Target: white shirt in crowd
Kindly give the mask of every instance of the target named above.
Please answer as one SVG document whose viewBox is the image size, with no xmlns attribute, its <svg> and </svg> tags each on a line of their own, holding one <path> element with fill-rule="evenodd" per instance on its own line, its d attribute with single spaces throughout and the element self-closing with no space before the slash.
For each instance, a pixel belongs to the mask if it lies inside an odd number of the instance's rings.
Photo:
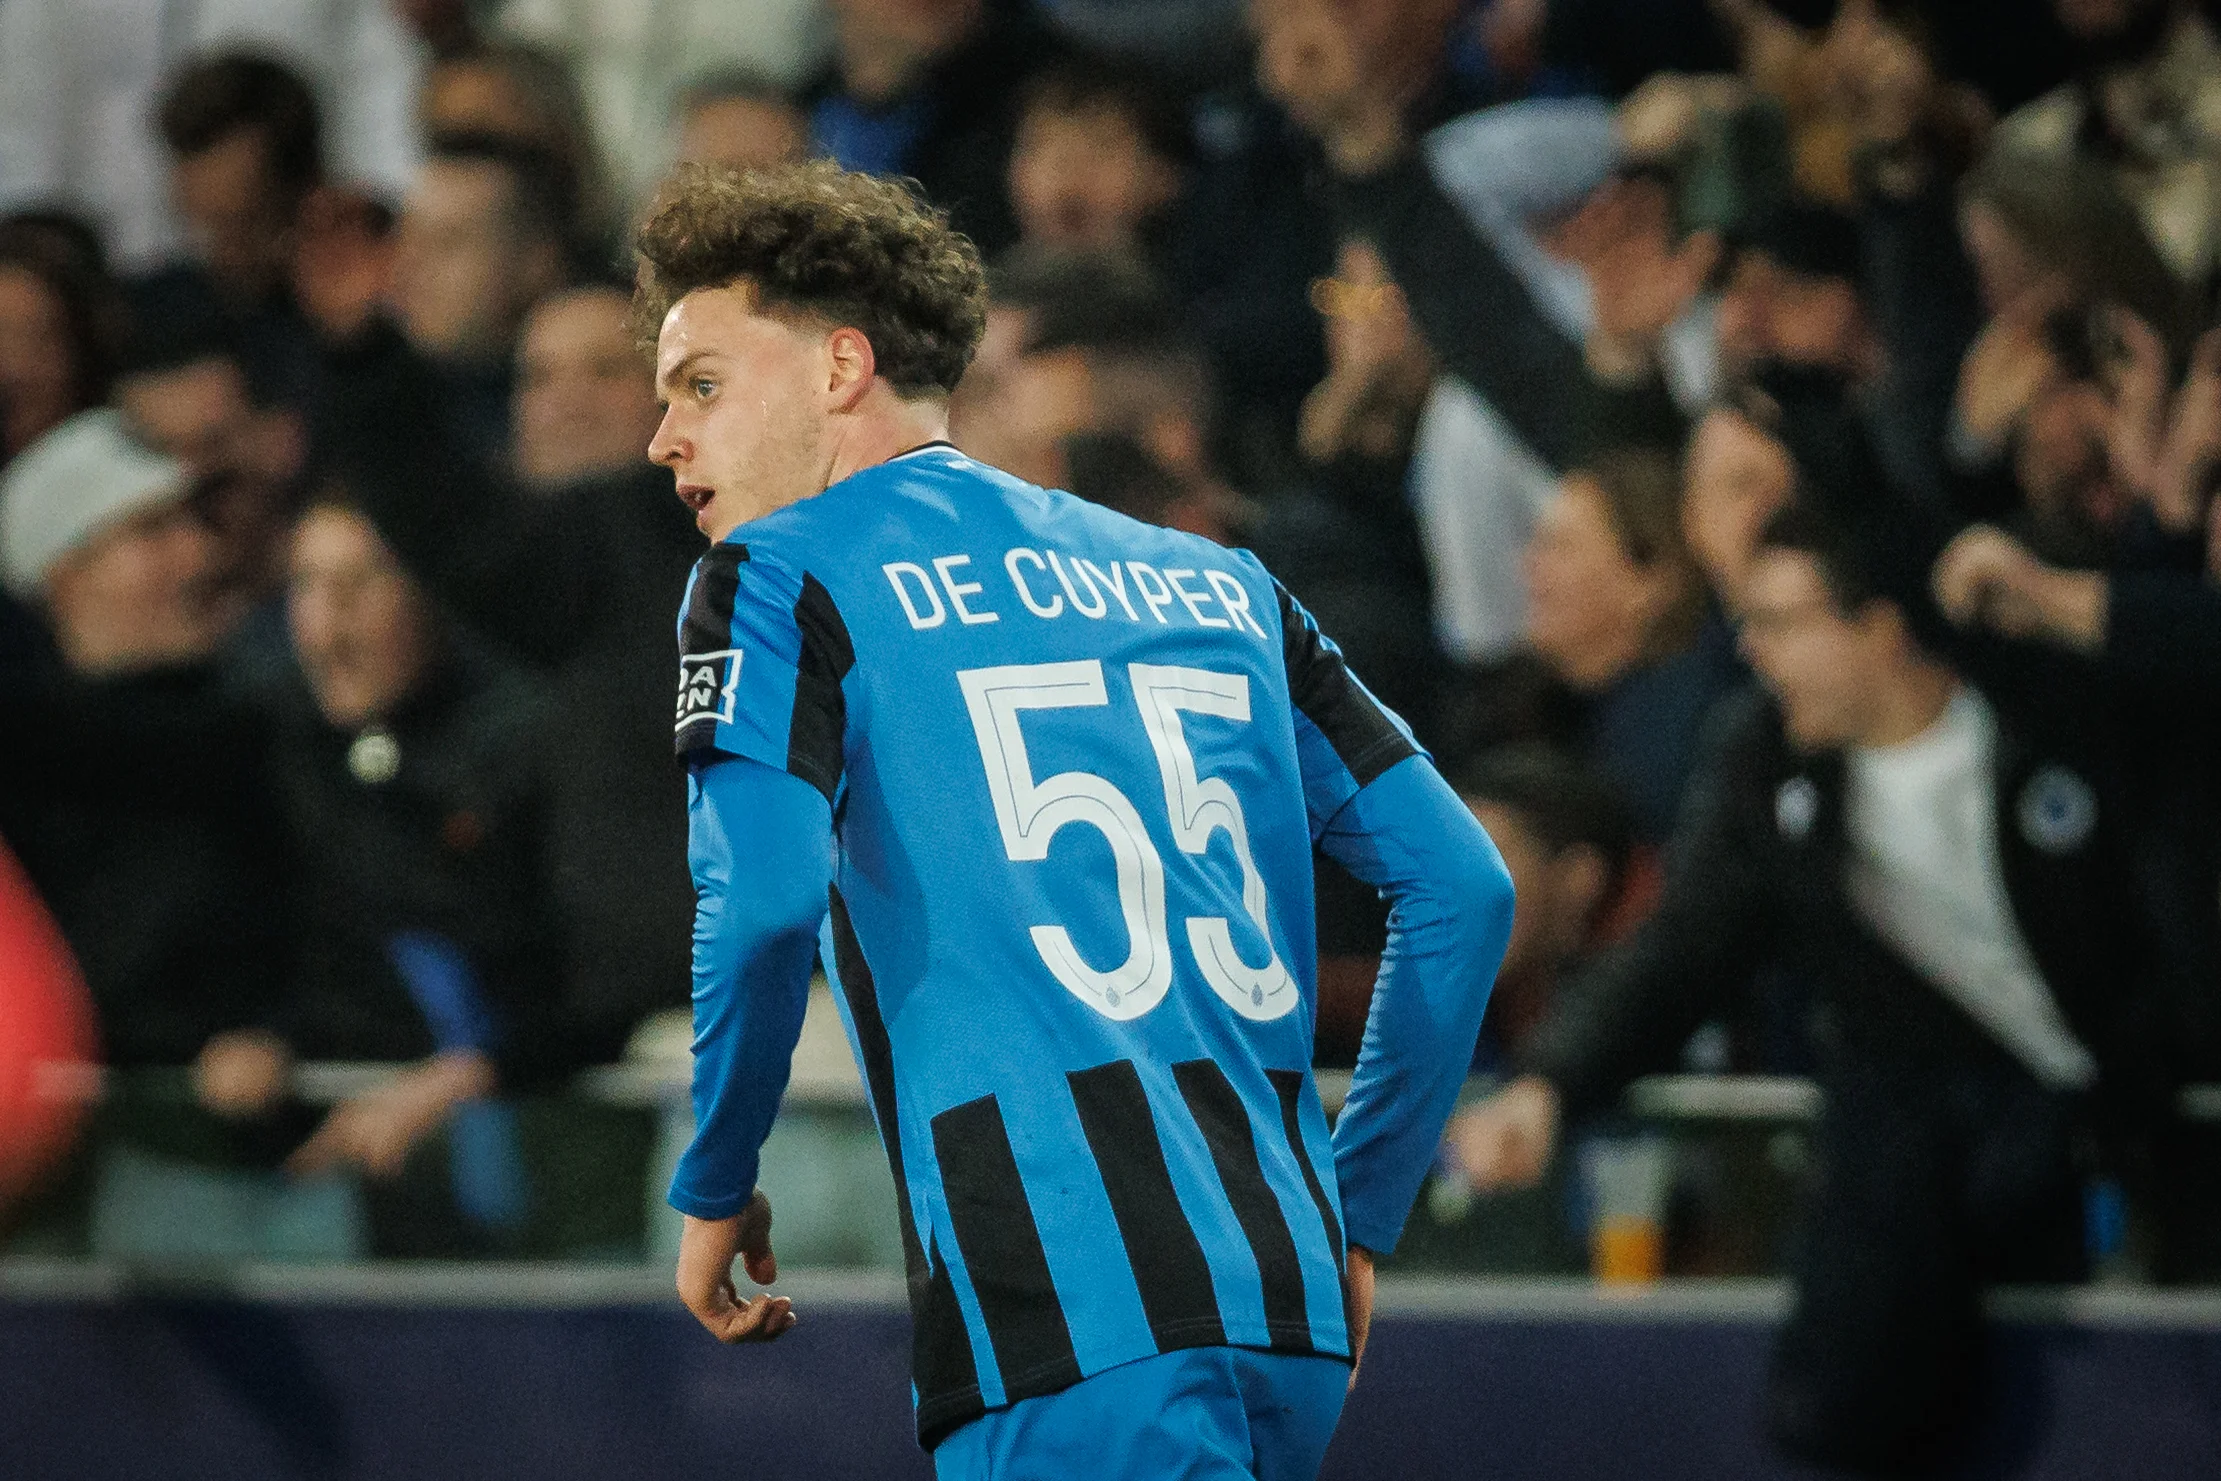
<svg viewBox="0 0 2221 1481">
<path fill-rule="evenodd" d="M 302 69 L 322 104 L 327 165 L 332 177 L 393 203 L 406 191 L 421 156 L 413 108 L 425 57 L 387 0 L 0 0 L 0 210 L 60 205 L 85 212 L 102 231 L 114 263 L 127 272 L 152 268 L 179 254 L 180 232 L 169 203 L 167 157 L 154 122 L 162 87 L 179 62 L 220 50 L 249 49 Z"/>
<path fill-rule="evenodd" d="M 1853 748 L 1849 753 L 1846 821 L 1850 847 L 1847 886 L 1851 902 L 1869 927 L 2021 1061 L 2044 1085 L 2063 1090 L 2089 1085 L 2097 1070 L 2090 1053 L 2074 1036 L 2041 975 L 2011 909 L 1998 846 L 1995 779 L 1996 719 L 1986 699 L 1963 686 L 1934 725 L 1910 741 L 1886 747 Z"/>
</svg>

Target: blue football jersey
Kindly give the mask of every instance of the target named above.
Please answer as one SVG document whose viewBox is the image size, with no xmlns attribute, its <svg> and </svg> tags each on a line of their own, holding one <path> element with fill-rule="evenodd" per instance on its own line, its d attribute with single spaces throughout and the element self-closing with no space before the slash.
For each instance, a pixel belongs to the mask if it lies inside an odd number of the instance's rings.
<svg viewBox="0 0 2221 1481">
<path fill-rule="evenodd" d="M 1315 989 L 1311 847 L 1318 832 L 1364 784 L 1416 751 L 1408 734 L 1343 667 L 1338 653 L 1252 556 L 1037 488 L 934 443 L 744 526 L 697 565 L 682 618 L 676 748 L 696 766 L 730 754 L 777 766 L 815 785 L 833 806 L 836 867 L 821 948 L 896 1179 L 915 1327 L 914 1380 L 926 1443 L 977 1414 L 1157 1352 L 1210 1344 L 1346 1356 L 1342 1228 L 1327 1125 L 1309 1074 Z"/>
</svg>

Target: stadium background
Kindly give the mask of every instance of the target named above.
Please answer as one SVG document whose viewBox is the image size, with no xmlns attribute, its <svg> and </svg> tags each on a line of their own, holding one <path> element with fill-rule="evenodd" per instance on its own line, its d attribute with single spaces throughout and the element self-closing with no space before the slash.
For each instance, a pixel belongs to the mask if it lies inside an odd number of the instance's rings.
<svg viewBox="0 0 2221 1481">
<path fill-rule="evenodd" d="M 765 164 L 816 153 L 918 179 L 989 257 L 995 310 L 954 419 L 968 452 L 1131 513 L 1257 549 L 1421 734 L 1511 856 L 1524 918 L 1476 1060 L 1471 1103 L 1548 1061 L 1554 1012 L 1655 909 L 1682 801 L 1710 775 L 1706 738 L 1751 687 L 1730 620 L 1777 456 L 1815 487 L 1843 471 L 1798 434 L 1799 407 L 1859 428 L 1872 453 L 1836 513 L 1885 546 L 1914 509 L 1991 522 L 1965 624 L 2086 661 L 2107 689 L 2057 691 L 2040 720 L 2102 714 L 2132 782 L 2136 926 L 2106 990 L 2147 1008 L 2167 1065 L 2137 1136 L 2098 1124 L 2074 1143 L 2086 1281 L 1993 1290 L 1978 1430 L 1948 1475 L 2173 1478 L 2221 1470 L 2221 868 L 2211 705 L 2221 652 L 2221 340 L 2208 338 L 2221 259 L 2221 21 L 2173 0 L 484 0 L 0 0 L 0 1090 L 0 1475 L 923 1475 L 909 1432 L 891 1188 L 821 989 L 764 1175 L 803 1327 L 773 1350 L 716 1349 L 668 1294 L 676 1226 L 659 1193 L 686 1130 L 684 828 L 665 736 L 671 612 L 697 542 L 662 475 L 638 463 L 656 410 L 626 322 L 624 231 L 676 159 Z M 1449 1151 L 1383 1281 L 1382 1319 L 1330 1476 L 1779 1476 L 1759 1415 L 1816 1158 L 1816 985 L 1773 963 L 1718 990 L 1697 1032 L 1640 1045 L 1531 1187 L 1476 1189 Z M 1330 1105 L 1355 1049 L 1383 930 L 1378 906 L 1322 865 L 1320 1071 Z"/>
</svg>

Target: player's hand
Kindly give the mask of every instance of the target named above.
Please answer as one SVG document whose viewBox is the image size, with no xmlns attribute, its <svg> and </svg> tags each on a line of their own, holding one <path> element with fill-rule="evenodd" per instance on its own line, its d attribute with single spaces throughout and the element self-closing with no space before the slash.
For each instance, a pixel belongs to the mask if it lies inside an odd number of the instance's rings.
<svg viewBox="0 0 2221 1481">
<path fill-rule="evenodd" d="M 1375 1296 L 1375 1272 L 1372 1252 L 1362 1247 L 1352 1245 L 1347 1248 L 1346 1275 L 1348 1295 L 1348 1321 L 1352 1363 L 1350 1386 L 1354 1388 L 1369 1335 Z"/>
<path fill-rule="evenodd" d="M 1553 1085 L 1538 1075 L 1518 1077 L 1501 1090 L 1453 1118 L 1447 1139 L 1476 1191 L 1528 1188 L 1540 1180 L 1555 1150 L 1561 1102 Z"/>
<path fill-rule="evenodd" d="M 770 1242 L 772 1215 L 769 1202 L 759 1189 L 738 1216 L 715 1220 L 685 1216 L 676 1279 L 679 1297 L 702 1325 L 722 1343 L 775 1341 L 797 1322 L 789 1298 L 762 1293 L 744 1302 L 738 1298 L 731 1270 L 737 1256 L 753 1282 L 764 1286 L 776 1281 L 776 1261 Z"/>
</svg>

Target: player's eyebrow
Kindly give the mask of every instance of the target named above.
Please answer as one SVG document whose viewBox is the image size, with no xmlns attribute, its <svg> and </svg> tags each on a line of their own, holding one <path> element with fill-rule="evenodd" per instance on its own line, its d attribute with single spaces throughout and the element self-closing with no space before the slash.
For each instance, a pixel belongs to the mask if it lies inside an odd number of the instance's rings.
<svg viewBox="0 0 2221 1481">
<path fill-rule="evenodd" d="M 683 384 L 689 371 L 700 361 L 708 357 L 711 352 L 706 349 L 691 352 L 674 365 L 661 379 L 662 386 L 667 389 Z"/>
</svg>

